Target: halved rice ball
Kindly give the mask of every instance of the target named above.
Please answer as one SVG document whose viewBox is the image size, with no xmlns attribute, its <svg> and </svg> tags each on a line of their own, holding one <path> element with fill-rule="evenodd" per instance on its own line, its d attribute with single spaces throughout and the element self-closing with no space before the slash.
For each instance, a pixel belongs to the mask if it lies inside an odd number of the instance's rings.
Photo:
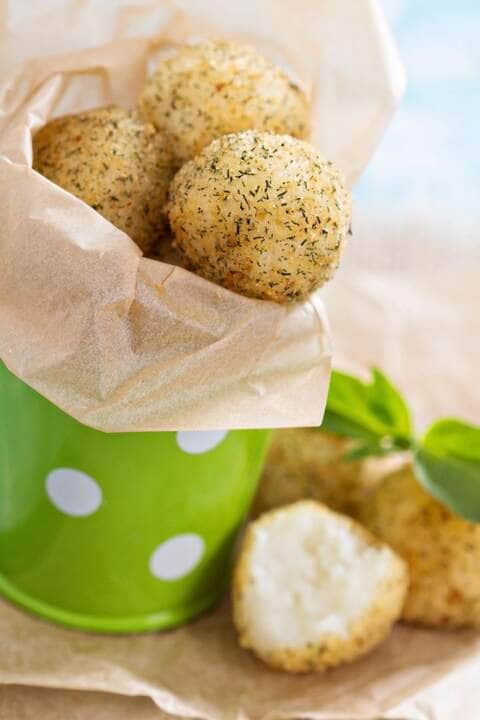
<svg viewBox="0 0 480 720">
<path fill-rule="evenodd" d="M 380 542 L 354 521 L 312 501 L 304 501 L 266 513 L 248 527 L 234 575 L 233 596 L 234 621 L 243 647 L 251 650 L 271 667 L 293 672 L 319 671 L 350 661 L 366 653 L 386 638 L 393 624 L 401 614 L 408 583 L 406 565 L 388 546 Z"/>
</svg>

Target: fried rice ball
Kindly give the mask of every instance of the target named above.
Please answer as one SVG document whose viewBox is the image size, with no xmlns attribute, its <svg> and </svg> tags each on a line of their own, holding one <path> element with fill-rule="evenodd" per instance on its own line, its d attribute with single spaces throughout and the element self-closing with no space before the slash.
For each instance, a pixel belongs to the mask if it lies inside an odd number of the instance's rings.
<svg viewBox="0 0 480 720">
<path fill-rule="evenodd" d="M 480 627 L 480 524 L 474 524 L 458 516 L 427 493 L 417 481 L 411 466 L 406 467 L 386 477 L 365 502 L 361 518 L 365 525 L 378 537 L 385 541 L 403 557 L 409 566 L 411 582 L 403 614 L 404 620 L 435 626 L 456 628 L 461 627 Z"/>
<path fill-rule="evenodd" d="M 176 175 L 170 187 L 169 218 L 176 245 L 184 256 L 190 269 L 205 278 L 246 296 L 280 302 L 302 300 L 331 277 L 338 264 L 350 224 L 351 200 L 340 173 L 309 144 L 286 135 L 275 135 L 254 131 L 247 131 L 242 133 L 226 135 L 214 141 L 195 158 L 184 165 Z"/>
<path fill-rule="evenodd" d="M 256 129 L 306 138 L 309 133 L 309 104 L 303 92 L 282 72 L 251 47 L 223 41 L 182 47 L 174 57 L 162 61 L 155 72 L 147 81 L 138 103 L 141 113 L 158 128 L 171 135 L 173 147 L 180 161 L 184 162 L 194 156 L 213 140 L 225 134 L 250 129 Z"/>
<path fill-rule="evenodd" d="M 384 640 L 401 613 L 407 589 L 408 576 L 405 564 L 386 544 L 380 542 L 354 520 L 338 514 L 313 501 L 303 501 L 266 513 L 248 527 L 234 574 L 233 593 L 234 620 L 242 647 L 250 649 L 271 667 L 295 673 L 324 670 L 355 659 L 363 655 Z"/>
<path fill-rule="evenodd" d="M 382 475 L 384 462 L 371 458 L 365 460 L 345 461 L 345 455 L 355 447 L 355 441 L 315 428 L 295 428 L 274 431 L 259 487 L 254 503 L 253 512 L 257 514 L 303 499 L 313 499 L 324 503 L 332 509 L 355 517 L 368 492 L 379 482 Z"/>
<path fill-rule="evenodd" d="M 50 180 L 81 199 L 130 237 L 146 253 L 165 231 L 167 224 L 165 209 L 169 184 L 176 169 L 173 156 L 165 139 L 150 123 L 146 123 L 136 112 L 110 106 L 54 119 L 38 131 L 33 140 L 34 168 Z"/>
</svg>

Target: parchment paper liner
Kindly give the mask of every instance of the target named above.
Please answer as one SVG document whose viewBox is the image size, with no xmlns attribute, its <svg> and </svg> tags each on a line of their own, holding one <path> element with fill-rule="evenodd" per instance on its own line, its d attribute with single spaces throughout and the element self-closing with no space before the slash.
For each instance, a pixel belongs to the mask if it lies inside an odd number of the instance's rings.
<svg viewBox="0 0 480 720">
<path fill-rule="evenodd" d="M 321 423 L 330 367 L 330 350 L 326 320 L 318 294 L 305 304 L 285 306 L 244 298 L 207 282 L 181 269 L 143 257 L 129 238 L 80 201 L 31 170 L 31 133 L 53 116 L 111 102 L 133 106 L 153 51 L 200 37 L 223 36 L 251 42 L 286 67 L 314 99 L 315 127 L 314 140 L 325 155 L 337 161 L 351 182 L 365 165 L 403 88 L 403 76 L 377 7 L 363 0 L 351 12 L 344 4 L 300 2 L 293 13 L 287 3 L 245 2 L 214 12 L 210 2 L 161 2 L 131 6 L 120 3 L 95 8 L 95 24 L 110 24 L 112 43 L 78 52 L 33 59 L 14 69 L 0 89 L 0 189 L 2 201 L 2 228 L 0 234 L 0 357 L 15 374 L 82 423 L 107 431 L 126 431 L 295 426 Z M 79 46 L 83 14 L 78 2 L 33 9 L 35 28 L 46 22 L 53 41 L 71 31 L 73 44 Z M 6 62 L 30 35 L 28 19 L 11 17 L 10 24 L 18 32 L 17 44 L 7 42 Z M 125 37 L 126 27 L 136 34 L 148 28 L 148 37 Z M 84 46 L 91 42 L 84 27 Z"/>
</svg>

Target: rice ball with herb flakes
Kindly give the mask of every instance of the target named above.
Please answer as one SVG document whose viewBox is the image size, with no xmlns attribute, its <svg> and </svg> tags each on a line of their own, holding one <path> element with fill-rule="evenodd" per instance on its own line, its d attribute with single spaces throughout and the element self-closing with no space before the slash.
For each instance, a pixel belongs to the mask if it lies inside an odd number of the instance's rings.
<svg viewBox="0 0 480 720">
<path fill-rule="evenodd" d="M 371 458 L 352 461 L 344 459 L 346 455 L 356 447 L 356 441 L 349 438 L 341 437 L 317 428 L 293 428 L 274 431 L 253 508 L 255 513 L 260 513 L 303 499 L 313 499 L 324 503 L 332 509 L 355 517 L 366 495 L 380 480 L 385 459 Z"/>
<path fill-rule="evenodd" d="M 284 302 L 303 299 L 330 279 L 338 264 L 349 228 L 351 215 L 351 199 L 340 173 L 309 144 L 286 135 L 276 135 L 254 131 L 226 135 L 213 142 L 195 158 L 184 165 L 176 175 L 170 187 L 169 217 L 176 245 L 184 256 L 189 268 L 205 278 L 249 297 Z"/>
<path fill-rule="evenodd" d="M 258 53 L 254 48 L 221 41 L 183 47 L 173 57 L 160 62 L 156 72 L 148 79 L 139 101 L 139 107 L 144 116 L 162 130 L 170 134 L 175 152 L 181 161 L 190 159 L 213 140 L 225 134 L 254 128 L 277 133 L 285 133 L 302 138 L 308 137 L 310 108 L 305 95 L 286 75 Z"/>
<path fill-rule="evenodd" d="M 306 672 L 325 669 L 356 659 L 384 640 L 401 613 L 408 582 L 406 565 L 387 545 L 378 541 L 367 531 L 354 521 L 312 501 L 303 501 L 265 514 L 248 527 L 235 571 L 233 589 L 233 612 L 241 646 L 251 650 L 270 666 L 291 672 Z"/>
<path fill-rule="evenodd" d="M 169 184 L 175 171 L 172 154 L 164 138 L 150 123 L 146 123 L 136 112 L 110 106 L 54 119 L 38 131 L 33 140 L 34 168 L 50 180 L 84 201 L 133 239 L 145 253 L 165 232 L 167 224 L 165 209 Z"/>
<path fill-rule="evenodd" d="M 418 482 L 410 465 L 388 476 L 372 493 L 364 504 L 361 519 L 370 531 L 393 547 L 409 566 L 411 581 L 403 615 L 404 620 L 440 627 L 480 627 L 480 524 L 472 523 L 457 515 L 428 494 Z"/>
</svg>

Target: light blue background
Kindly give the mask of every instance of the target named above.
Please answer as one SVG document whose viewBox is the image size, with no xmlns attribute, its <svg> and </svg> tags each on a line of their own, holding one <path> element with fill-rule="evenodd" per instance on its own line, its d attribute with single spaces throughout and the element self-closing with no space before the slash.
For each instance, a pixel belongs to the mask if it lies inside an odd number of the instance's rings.
<svg viewBox="0 0 480 720">
<path fill-rule="evenodd" d="M 355 189 L 358 206 L 368 213 L 395 218 L 401 216 L 403 220 L 415 214 L 431 218 L 432 224 L 455 223 L 459 236 L 471 241 L 480 238 L 480 145 L 480 0 L 381 0 L 392 28 L 407 72 L 407 91 L 402 104 L 367 170 Z"/>
</svg>

